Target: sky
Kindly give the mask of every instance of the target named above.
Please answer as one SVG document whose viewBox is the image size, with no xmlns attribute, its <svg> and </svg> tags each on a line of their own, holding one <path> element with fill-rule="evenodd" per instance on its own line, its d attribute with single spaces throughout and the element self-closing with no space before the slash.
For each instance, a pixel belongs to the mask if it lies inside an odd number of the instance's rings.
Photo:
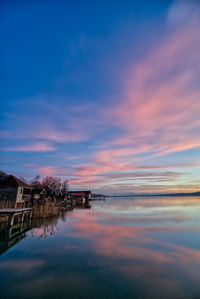
<svg viewBox="0 0 200 299">
<path fill-rule="evenodd" d="M 192 192 L 200 189 L 200 1 L 194 0 L 162 1 L 164 0 L 120 1 L 4 1 L 0 2 L 0 33 L 1 45 L 0 62 L 1 66 L 0 153 L 0 169 L 7 173 L 25 177 L 30 180 L 38 174 L 42 177 L 54 176 L 69 180 L 70 189 L 89 189 L 107 194 L 161 192 Z"/>
</svg>

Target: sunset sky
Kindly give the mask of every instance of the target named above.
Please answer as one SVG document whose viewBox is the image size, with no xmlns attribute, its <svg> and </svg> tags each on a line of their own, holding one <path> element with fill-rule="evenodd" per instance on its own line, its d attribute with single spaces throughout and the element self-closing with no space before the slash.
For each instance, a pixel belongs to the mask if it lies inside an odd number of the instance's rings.
<svg viewBox="0 0 200 299">
<path fill-rule="evenodd" d="M 88 189 L 109 194 L 133 192 L 187 192 L 200 190 L 200 1 L 196 0 L 165 1 L 161 0 L 125 1 L 4 1 L 0 3 L 1 74 L 0 145 L 1 165 L 0 169 L 8 173 L 32 179 L 37 173 L 41 176 L 54 176 L 69 179 L 70 189 Z"/>
</svg>

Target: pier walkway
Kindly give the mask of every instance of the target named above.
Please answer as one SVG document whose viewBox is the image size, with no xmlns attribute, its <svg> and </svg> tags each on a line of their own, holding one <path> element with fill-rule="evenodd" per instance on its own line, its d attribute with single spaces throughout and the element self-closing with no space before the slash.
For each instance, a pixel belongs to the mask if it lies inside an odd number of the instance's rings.
<svg viewBox="0 0 200 299">
<path fill-rule="evenodd" d="M 13 226 L 14 222 L 14 219 L 16 215 L 19 215 L 20 217 L 20 223 L 23 223 L 24 219 L 24 216 L 27 214 L 29 214 L 29 219 L 33 218 L 32 217 L 32 208 L 17 208 L 19 209 L 12 208 L 8 208 L 6 209 L 0 209 L 0 215 L 4 214 L 5 216 L 5 214 L 9 215 L 8 226 Z"/>
</svg>

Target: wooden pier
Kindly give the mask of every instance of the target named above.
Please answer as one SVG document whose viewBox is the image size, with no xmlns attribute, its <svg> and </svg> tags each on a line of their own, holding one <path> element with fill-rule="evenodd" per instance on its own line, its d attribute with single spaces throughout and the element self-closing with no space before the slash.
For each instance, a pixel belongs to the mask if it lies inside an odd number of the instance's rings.
<svg viewBox="0 0 200 299">
<path fill-rule="evenodd" d="M 32 208 L 24 208 L 18 209 L 11 208 L 7 209 L 0 209 L 0 216 L 3 215 L 8 215 L 8 227 L 9 227 L 13 226 L 15 217 L 18 216 L 20 217 L 19 222 L 19 223 L 23 223 L 24 221 L 25 215 L 29 214 L 28 215 L 29 217 L 29 221 L 32 217 Z"/>
</svg>

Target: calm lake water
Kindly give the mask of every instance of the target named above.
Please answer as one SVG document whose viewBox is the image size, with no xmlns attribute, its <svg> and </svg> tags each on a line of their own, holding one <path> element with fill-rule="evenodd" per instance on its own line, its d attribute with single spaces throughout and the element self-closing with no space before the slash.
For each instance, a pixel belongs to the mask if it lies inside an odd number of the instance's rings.
<svg viewBox="0 0 200 299">
<path fill-rule="evenodd" d="M 115 298 L 200 298 L 200 198 L 186 197 L 150 197 L 148 198 L 109 198 L 105 201 L 98 201 L 92 202 L 92 209 L 76 209 L 65 213 L 59 217 L 34 223 L 34 226 L 17 240 L 7 243 L 0 241 L 0 298 Z"/>
</svg>

